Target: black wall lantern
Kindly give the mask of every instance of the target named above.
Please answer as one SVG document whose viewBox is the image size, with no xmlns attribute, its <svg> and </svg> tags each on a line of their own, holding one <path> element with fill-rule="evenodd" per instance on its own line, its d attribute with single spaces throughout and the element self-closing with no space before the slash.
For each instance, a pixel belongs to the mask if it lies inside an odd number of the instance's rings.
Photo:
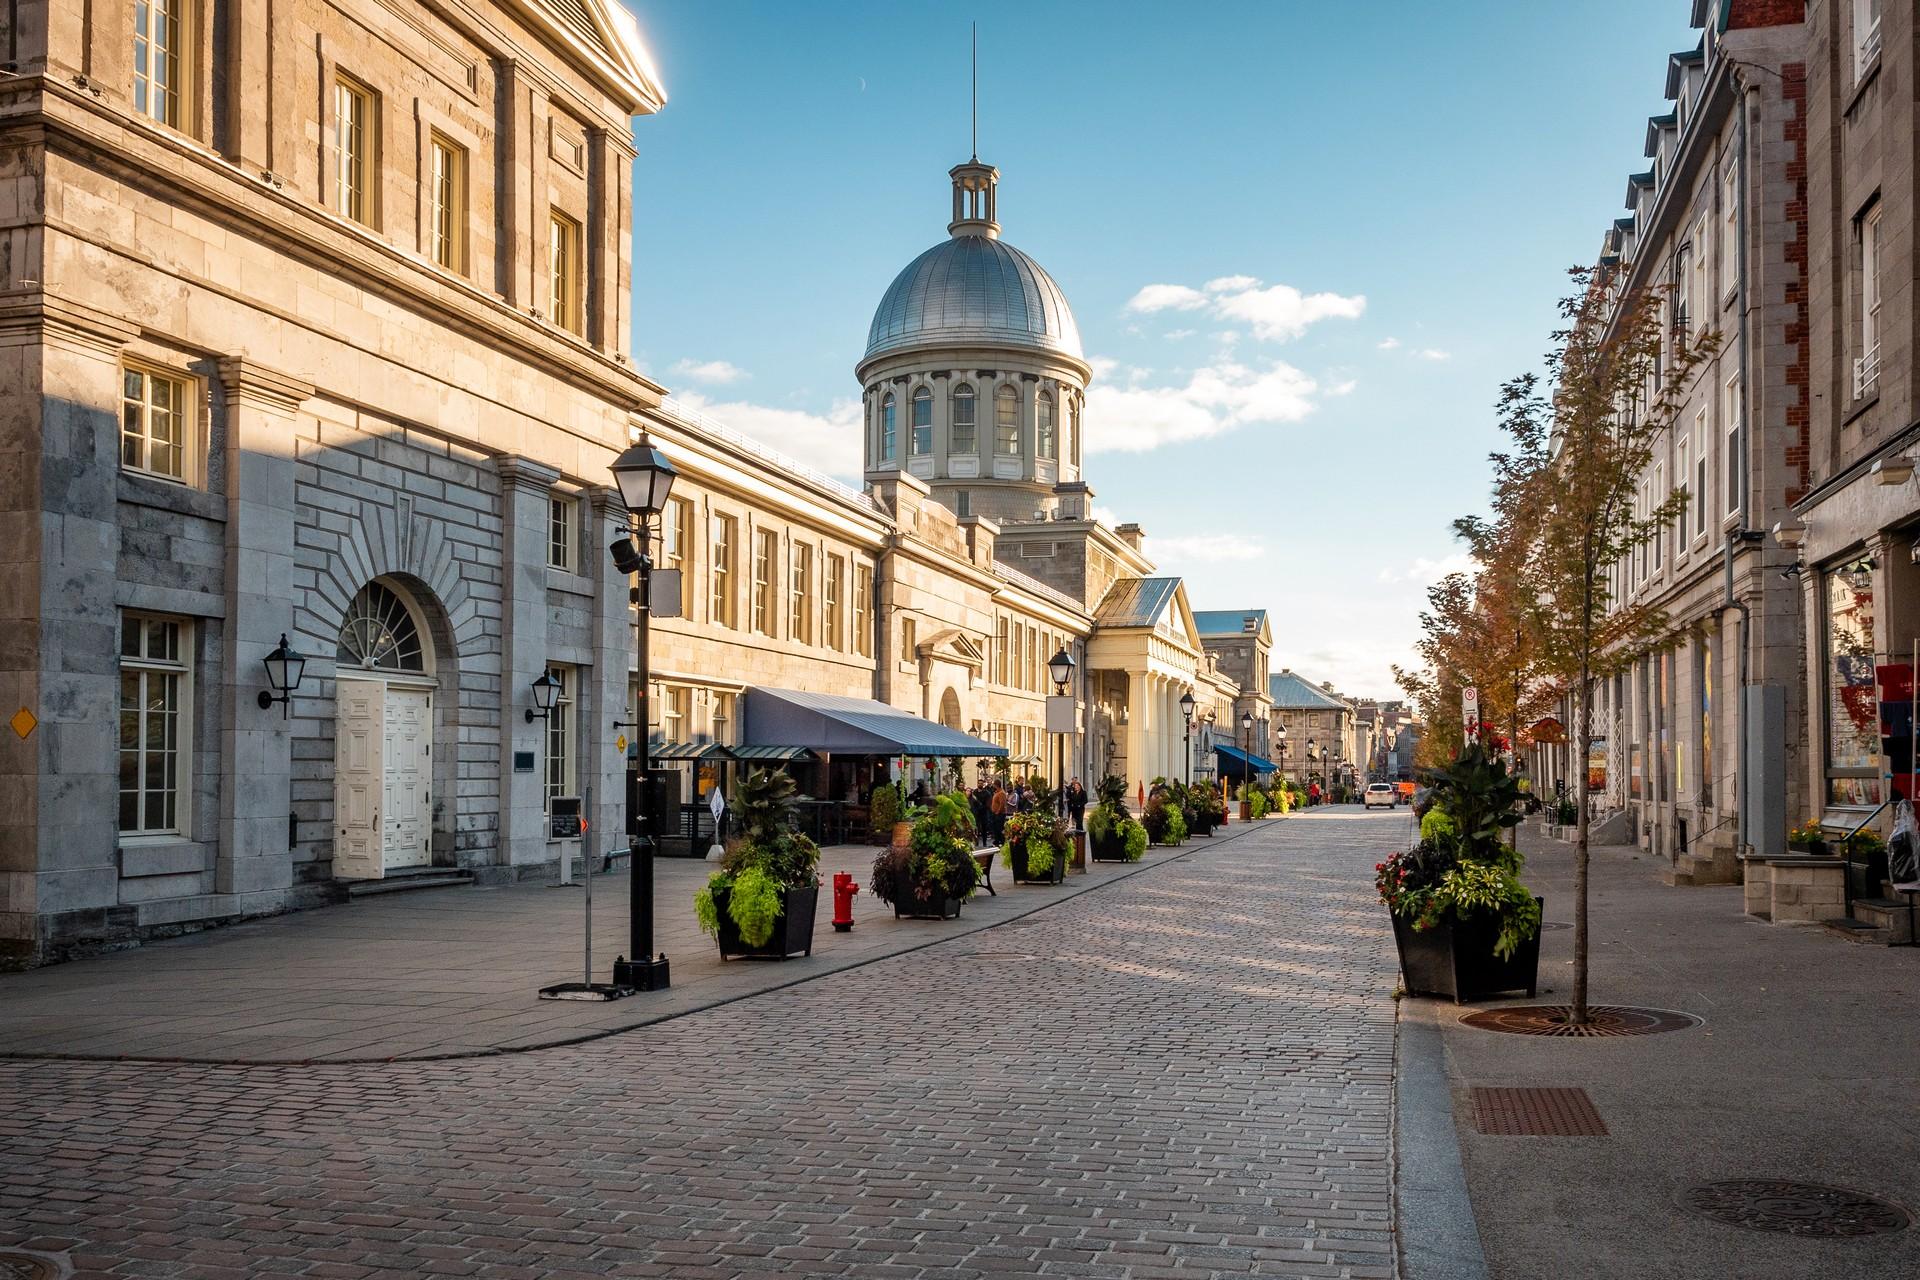
<svg viewBox="0 0 1920 1280">
<path fill-rule="evenodd" d="M 276 703 L 283 704 L 283 719 L 290 717 L 290 700 L 301 684 L 307 659 L 290 646 L 287 636 L 283 632 L 277 647 L 264 658 L 270 691 L 261 691 L 257 697 L 257 705 L 264 711 Z"/>
<path fill-rule="evenodd" d="M 555 679 L 550 671 L 545 670 L 531 684 L 535 706 L 526 710 L 525 715 L 526 721 L 531 724 L 537 719 L 544 720 L 548 718 L 556 703 L 561 687 L 561 682 Z"/>
</svg>

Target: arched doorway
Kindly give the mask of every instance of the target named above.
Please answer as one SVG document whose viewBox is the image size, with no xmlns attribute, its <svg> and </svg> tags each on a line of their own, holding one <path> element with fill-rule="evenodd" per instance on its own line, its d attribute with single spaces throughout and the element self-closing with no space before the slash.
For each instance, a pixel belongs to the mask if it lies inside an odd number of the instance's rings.
<svg viewBox="0 0 1920 1280">
<path fill-rule="evenodd" d="M 336 646 L 335 802 L 334 876 L 346 879 L 377 879 L 394 872 L 433 865 L 435 648 L 424 611 L 405 585 L 377 578 L 361 588 L 343 615 Z"/>
<path fill-rule="evenodd" d="M 944 727 L 956 730 L 961 729 L 961 709 L 958 697 L 954 689 L 950 687 L 943 692 L 939 710 L 939 723 Z"/>
</svg>

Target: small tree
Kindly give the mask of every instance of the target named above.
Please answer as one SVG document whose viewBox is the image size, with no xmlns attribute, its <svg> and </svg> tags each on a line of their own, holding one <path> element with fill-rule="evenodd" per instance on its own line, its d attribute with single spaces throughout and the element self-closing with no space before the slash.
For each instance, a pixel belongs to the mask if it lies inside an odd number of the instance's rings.
<svg viewBox="0 0 1920 1280">
<path fill-rule="evenodd" d="M 1571 273 L 1575 291 L 1560 304 L 1564 326 L 1547 361 L 1551 380 L 1544 389 L 1533 374 L 1506 383 L 1499 404 L 1511 452 L 1495 454 L 1494 523 L 1530 527 L 1527 551 L 1508 574 L 1544 673 L 1562 682 L 1572 695 L 1578 751 L 1590 741 L 1594 688 L 1644 653 L 1669 627 L 1662 610 L 1616 597 L 1610 583 L 1612 567 L 1663 534 L 1684 509 L 1689 496 L 1684 487 L 1653 495 L 1643 490 L 1658 442 L 1673 427 L 1695 372 L 1718 347 L 1718 334 L 1706 333 L 1689 343 L 1683 330 L 1666 331 L 1663 290 L 1626 291 L 1613 273 L 1580 267 Z M 1574 920 L 1575 973 L 1570 1021 L 1588 1022 L 1590 797 L 1583 786 L 1578 793 Z M 1494 526 L 1470 520 L 1459 526 L 1469 536 L 1489 534 Z"/>
</svg>

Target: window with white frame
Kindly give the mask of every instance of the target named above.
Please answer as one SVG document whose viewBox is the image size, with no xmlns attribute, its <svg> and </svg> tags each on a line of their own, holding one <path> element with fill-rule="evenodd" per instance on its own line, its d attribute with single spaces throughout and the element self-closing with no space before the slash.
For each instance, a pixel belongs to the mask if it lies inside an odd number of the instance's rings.
<svg viewBox="0 0 1920 1280">
<path fill-rule="evenodd" d="M 1037 396 L 1036 409 L 1038 455 L 1043 459 L 1057 460 L 1057 446 L 1054 399 L 1050 392 L 1043 391 Z"/>
<path fill-rule="evenodd" d="M 129 365 L 123 371 L 121 459 L 123 467 L 183 482 L 188 481 L 188 445 L 193 413 L 190 381 L 146 368 Z"/>
<path fill-rule="evenodd" d="M 1018 393 L 1010 385 L 1003 385 L 995 391 L 995 418 L 996 452 L 1001 455 L 1017 456 L 1020 452 L 1020 426 L 1019 419 L 1020 405 Z"/>
<path fill-rule="evenodd" d="M 796 538 L 790 545 L 789 582 L 789 639 L 798 644 L 812 644 L 812 546 Z"/>
<path fill-rule="evenodd" d="M 1722 391 L 1723 427 L 1722 482 L 1724 513 L 1731 515 L 1738 511 L 1741 495 L 1741 400 L 1738 370 L 1725 381 Z"/>
<path fill-rule="evenodd" d="M 576 334 L 584 333 L 582 232 L 579 222 L 554 211 L 550 216 L 550 291 L 551 317 L 554 323 L 566 331 Z"/>
<path fill-rule="evenodd" d="M 181 620 L 129 612 L 121 617 L 119 737 L 119 831 L 124 835 L 172 834 L 183 831 L 186 820 L 183 792 L 190 724 L 187 714 L 190 689 L 191 626 Z"/>
<path fill-rule="evenodd" d="M 692 518 L 692 505 L 686 498 L 670 498 L 661 511 L 661 568 L 678 571 L 680 575 L 679 604 L 679 617 L 688 617 L 690 613 L 690 565 L 688 539 Z"/>
<path fill-rule="evenodd" d="M 913 456 L 929 456 L 932 452 L 932 394 L 928 388 L 922 387 L 915 391 L 911 399 L 911 422 L 910 451 Z"/>
<path fill-rule="evenodd" d="M 1650 517 L 1664 501 L 1667 493 L 1664 462 L 1656 462 L 1648 500 L 1648 513 Z M 1657 574 L 1664 566 L 1664 550 L 1667 534 L 1665 530 L 1658 530 L 1652 538 L 1652 571 Z"/>
<path fill-rule="evenodd" d="M 755 548 L 753 560 L 752 605 L 752 630 L 760 635 L 772 636 L 774 631 L 772 607 L 774 603 L 773 586 L 774 565 L 777 553 L 778 535 L 773 531 L 758 531 L 755 535 Z"/>
<path fill-rule="evenodd" d="M 576 497 L 550 496 L 549 509 L 549 541 L 548 566 L 570 572 L 577 571 L 579 536 L 579 505 Z"/>
<path fill-rule="evenodd" d="M 334 113 L 332 143 L 334 170 L 334 211 L 359 223 L 371 225 L 371 149 L 376 133 L 373 117 L 374 99 L 368 90 L 345 77 L 336 77 L 334 85 Z"/>
<path fill-rule="evenodd" d="M 1688 532 L 1692 516 L 1692 508 L 1698 505 L 1699 497 L 1697 493 L 1689 492 L 1687 505 L 1675 519 L 1672 532 L 1676 560 L 1686 556 L 1688 542 Z M 1691 447 L 1693 435 L 1682 435 L 1676 443 L 1674 476 L 1679 485 L 1687 485 L 1690 480 Z M 1696 431 L 1700 421 L 1696 417 Z"/>
<path fill-rule="evenodd" d="M 855 568 L 852 606 L 854 651 L 862 656 L 872 656 L 872 634 L 869 621 L 869 604 L 873 590 L 872 570 L 870 566 L 860 565 Z"/>
<path fill-rule="evenodd" d="M 1854 366 L 1854 394 L 1856 398 L 1865 396 L 1877 386 L 1881 329 L 1881 206 L 1878 200 L 1856 220 L 1856 234 L 1859 262 L 1859 306 L 1858 345 Z"/>
<path fill-rule="evenodd" d="M 436 132 L 430 135 L 427 178 L 428 194 L 427 254 L 435 264 L 452 271 L 463 272 L 465 267 L 466 179 L 466 151 Z"/>
<path fill-rule="evenodd" d="M 137 0 L 133 6 L 134 40 L 134 106 L 137 113 L 164 125 L 179 128 L 182 69 L 182 11 L 188 0 Z"/>
<path fill-rule="evenodd" d="M 893 393 L 887 393 L 882 400 L 879 412 L 879 459 L 882 463 L 894 460 L 896 450 L 897 428 L 897 405 Z"/>
<path fill-rule="evenodd" d="M 1711 451 L 1707 412 L 1704 407 L 1697 415 L 1694 437 L 1697 444 L 1693 467 L 1693 500 L 1691 504 L 1691 514 L 1694 538 L 1705 537 L 1710 502 L 1709 475 L 1709 458 Z"/>
<path fill-rule="evenodd" d="M 576 669 L 565 666 L 549 666 L 548 674 L 558 685 L 554 703 L 546 719 L 546 774 L 545 797 L 549 812 L 553 798 L 575 796 L 574 703 L 577 684 Z"/>
<path fill-rule="evenodd" d="M 737 626 L 734 584 L 735 522 L 732 517 L 714 513 L 709 520 L 710 559 L 710 620 L 716 625 L 732 628 Z"/>
<path fill-rule="evenodd" d="M 1854 54 L 1854 67 L 1856 78 L 1863 78 L 1879 59 L 1882 46 L 1881 15 L 1882 0 L 1852 0 L 1852 19 Z"/>
<path fill-rule="evenodd" d="M 845 633 L 842 606 L 842 597 L 845 562 L 843 555 L 830 554 L 826 557 L 822 588 L 822 605 L 824 621 L 825 643 L 835 651 L 845 651 Z"/>
<path fill-rule="evenodd" d="M 978 452 L 976 406 L 976 397 L 970 384 L 962 383 L 954 388 L 951 398 L 951 410 L 952 416 L 949 447 L 949 454 L 974 454 Z"/>
<path fill-rule="evenodd" d="M 1739 260 L 1739 191 L 1737 162 L 1729 161 L 1721 180 L 1721 216 L 1719 253 L 1720 291 L 1723 299 L 1732 294 L 1738 282 Z"/>
<path fill-rule="evenodd" d="M 1689 284 L 1689 309 L 1690 339 L 1697 340 L 1700 335 L 1713 328 L 1712 297 L 1710 282 L 1710 242 L 1708 238 L 1709 221 L 1703 212 L 1696 223 L 1693 234 L 1690 266 L 1692 278 Z"/>
</svg>

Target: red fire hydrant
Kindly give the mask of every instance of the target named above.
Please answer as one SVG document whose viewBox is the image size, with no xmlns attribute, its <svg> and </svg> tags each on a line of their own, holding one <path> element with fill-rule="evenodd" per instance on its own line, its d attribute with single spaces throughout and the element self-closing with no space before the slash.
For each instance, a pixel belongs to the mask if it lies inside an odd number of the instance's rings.
<svg viewBox="0 0 1920 1280">
<path fill-rule="evenodd" d="M 859 888 L 850 873 L 834 873 L 833 880 L 834 914 L 832 924 L 835 931 L 848 932 L 853 928 L 853 896 L 859 892 Z"/>
</svg>

